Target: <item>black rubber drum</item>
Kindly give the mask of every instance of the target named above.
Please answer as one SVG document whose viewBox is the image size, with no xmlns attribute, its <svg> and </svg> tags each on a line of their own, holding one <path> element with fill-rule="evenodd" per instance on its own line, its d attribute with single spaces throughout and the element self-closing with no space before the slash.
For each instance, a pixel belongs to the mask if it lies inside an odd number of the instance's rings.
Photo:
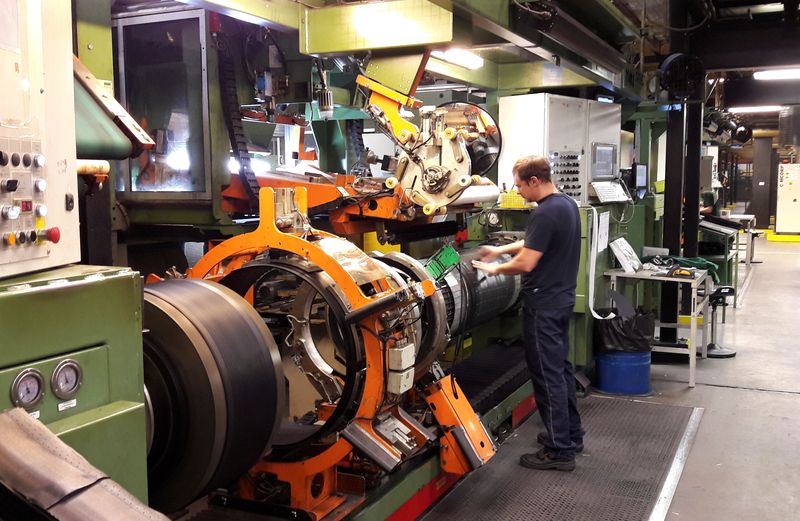
<svg viewBox="0 0 800 521">
<path fill-rule="evenodd" d="M 174 512 L 210 490 L 230 484 L 238 479 L 270 449 L 273 435 L 285 413 L 285 385 L 279 352 L 269 330 L 251 304 L 229 289 L 216 283 L 198 280 L 170 280 L 146 286 L 144 290 L 144 370 L 148 423 L 148 473 L 150 506 L 165 512 Z"/>
</svg>

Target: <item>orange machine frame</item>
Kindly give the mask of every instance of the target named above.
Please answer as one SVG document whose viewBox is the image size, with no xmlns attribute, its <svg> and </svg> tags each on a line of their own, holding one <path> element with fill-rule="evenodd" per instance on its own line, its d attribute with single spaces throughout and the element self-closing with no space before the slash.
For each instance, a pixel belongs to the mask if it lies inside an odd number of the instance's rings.
<svg viewBox="0 0 800 521">
<path fill-rule="evenodd" d="M 374 231 L 378 220 L 386 220 L 406 222 L 415 221 L 422 223 L 430 222 L 433 217 L 417 218 L 416 212 L 408 213 L 400 210 L 414 205 L 401 189 L 396 189 L 393 193 L 368 198 L 362 202 L 350 204 L 329 211 L 332 228 L 338 234 L 349 235 Z M 353 187 L 356 176 L 340 174 L 335 176 L 335 182 L 317 182 L 309 178 L 305 182 L 294 179 L 282 179 L 275 177 L 257 176 L 259 187 L 272 189 L 305 187 L 308 194 L 308 208 L 314 208 L 347 198 L 356 198 L 360 195 Z M 230 184 L 222 193 L 223 198 L 222 209 L 229 213 L 247 213 L 250 208 L 249 198 L 239 177 L 232 176 Z"/>
<path fill-rule="evenodd" d="M 271 188 L 262 188 L 259 195 L 260 223 L 256 230 L 229 239 L 212 248 L 186 275 L 190 278 L 219 278 L 223 273 L 236 269 L 260 253 L 272 248 L 296 254 L 317 265 L 333 278 L 355 311 L 381 298 L 404 289 L 392 289 L 388 279 L 376 281 L 378 292 L 374 297 L 366 296 L 343 266 L 314 243 L 303 239 L 300 233 L 285 233 L 276 226 L 275 191 Z M 338 492 L 337 467 L 351 459 L 353 446 L 341 436 L 335 442 L 318 455 L 296 462 L 259 461 L 240 482 L 243 499 L 255 499 L 254 478 L 263 472 L 273 474 L 281 481 L 289 483 L 291 488 L 291 506 L 306 511 L 316 519 L 340 519 L 363 501 L 363 496 L 345 505 L 347 498 Z M 443 470 L 461 476 L 485 462 L 494 455 L 494 444 L 456 383 L 447 377 L 426 388 L 424 397 L 445 433 L 441 441 Z M 366 375 L 363 393 L 353 420 L 388 451 L 401 456 L 398 451 L 374 431 L 373 419 L 384 410 L 385 384 L 384 378 L 385 348 L 383 341 L 373 334 L 363 334 L 366 365 Z M 365 317 L 358 324 L 363 331 L 379 331 L 383 329 L 380 318 L 383 309 Z M 294 187 L 295 203 L 299 212 L 305 216 L 308 206 L 306 187 Z M 425 297 L 432 295 L 436 288 L 430 279 L 418 284 Z M 426 436 L 410 425 L 414 438 L 424 444 Z M 333 238 L 337 236 L 313 229 L 314 235 Z M 465 438 L 475 451 L 465 447 Z M 464 434 L 457 437 L 456 430 Z"/>
</svg>

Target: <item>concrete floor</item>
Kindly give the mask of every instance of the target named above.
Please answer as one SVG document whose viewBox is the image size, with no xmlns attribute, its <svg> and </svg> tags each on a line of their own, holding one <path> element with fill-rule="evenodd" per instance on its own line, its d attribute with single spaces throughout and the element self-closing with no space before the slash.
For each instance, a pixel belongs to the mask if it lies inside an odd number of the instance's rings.
<svg viewBox="0 0 800 521">
<path fill-rule="evenodd" d="M 718 343 L 737 350 L 736 358 L 698 360 L 696 388 L 688 389 L 688 364 L 653 364 L 651 372 L 654 395 L 646 400 L 663 403 L 705 408 L 700 426 L 666 519 L 701 520 L 706 521 L 739 519 L 760 521 L 800 519 L 800 379 L 800 243 L 773 243 L 761 238 L 756 243 L 755 258 L 763 263 L 753 265 L 738 308 L 729 307 L 726 324 L 718 329 Z"/>
</svg>

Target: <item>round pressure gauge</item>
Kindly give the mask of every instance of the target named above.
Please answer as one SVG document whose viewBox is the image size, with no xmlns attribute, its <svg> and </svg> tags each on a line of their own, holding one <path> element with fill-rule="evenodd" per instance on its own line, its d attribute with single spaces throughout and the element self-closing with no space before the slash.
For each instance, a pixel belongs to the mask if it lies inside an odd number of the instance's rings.
<svg viewBox="0 0 800 521">
<path fill-rule="evenodd" d="M 13 403 L 17 406 L 27 409 L 31 409 L 41 401 L 44 395 L 44 380 L 40 371 L 32 368 L 28 368 L 20 372 L 15 378 L 11 387 L 11 398 Z"/>
<path fill-rule="evenodd" d="M 73 360 L 68 359 L 60 362 L 53 372 L 51 381 L 51 385 L 54 395 L 61 399 L 70 399 L 76 395 L 82 383 L 82 370 L 79 364 Z"/>
</svg>

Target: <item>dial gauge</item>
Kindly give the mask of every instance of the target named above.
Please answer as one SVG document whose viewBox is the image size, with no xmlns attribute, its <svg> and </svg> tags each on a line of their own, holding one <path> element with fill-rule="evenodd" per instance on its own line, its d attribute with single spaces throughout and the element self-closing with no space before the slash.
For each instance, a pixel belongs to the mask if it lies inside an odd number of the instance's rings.
<svg viewBox="0 0 800 521">
<path fill-rule="evenodd" d="M 81 367 L 76 361 L 67 359 L 59 363 L 53 373 L 51 381 L 51 385 L 54 395 L 61 399 L 68 399 L 74 397 L 77 393 L 82 383 L 83 376 Z"/>
<path fill-rule="evenodd" d="M 44 380 L 40 371 L 32 368 L 28 368 L 20 372 L 13 381 L 11 388 L 11 398 L 13 403 L 17 406 L 27 409 L 31 409 L 40 402 L 44 395 Z"/>
</svg>

